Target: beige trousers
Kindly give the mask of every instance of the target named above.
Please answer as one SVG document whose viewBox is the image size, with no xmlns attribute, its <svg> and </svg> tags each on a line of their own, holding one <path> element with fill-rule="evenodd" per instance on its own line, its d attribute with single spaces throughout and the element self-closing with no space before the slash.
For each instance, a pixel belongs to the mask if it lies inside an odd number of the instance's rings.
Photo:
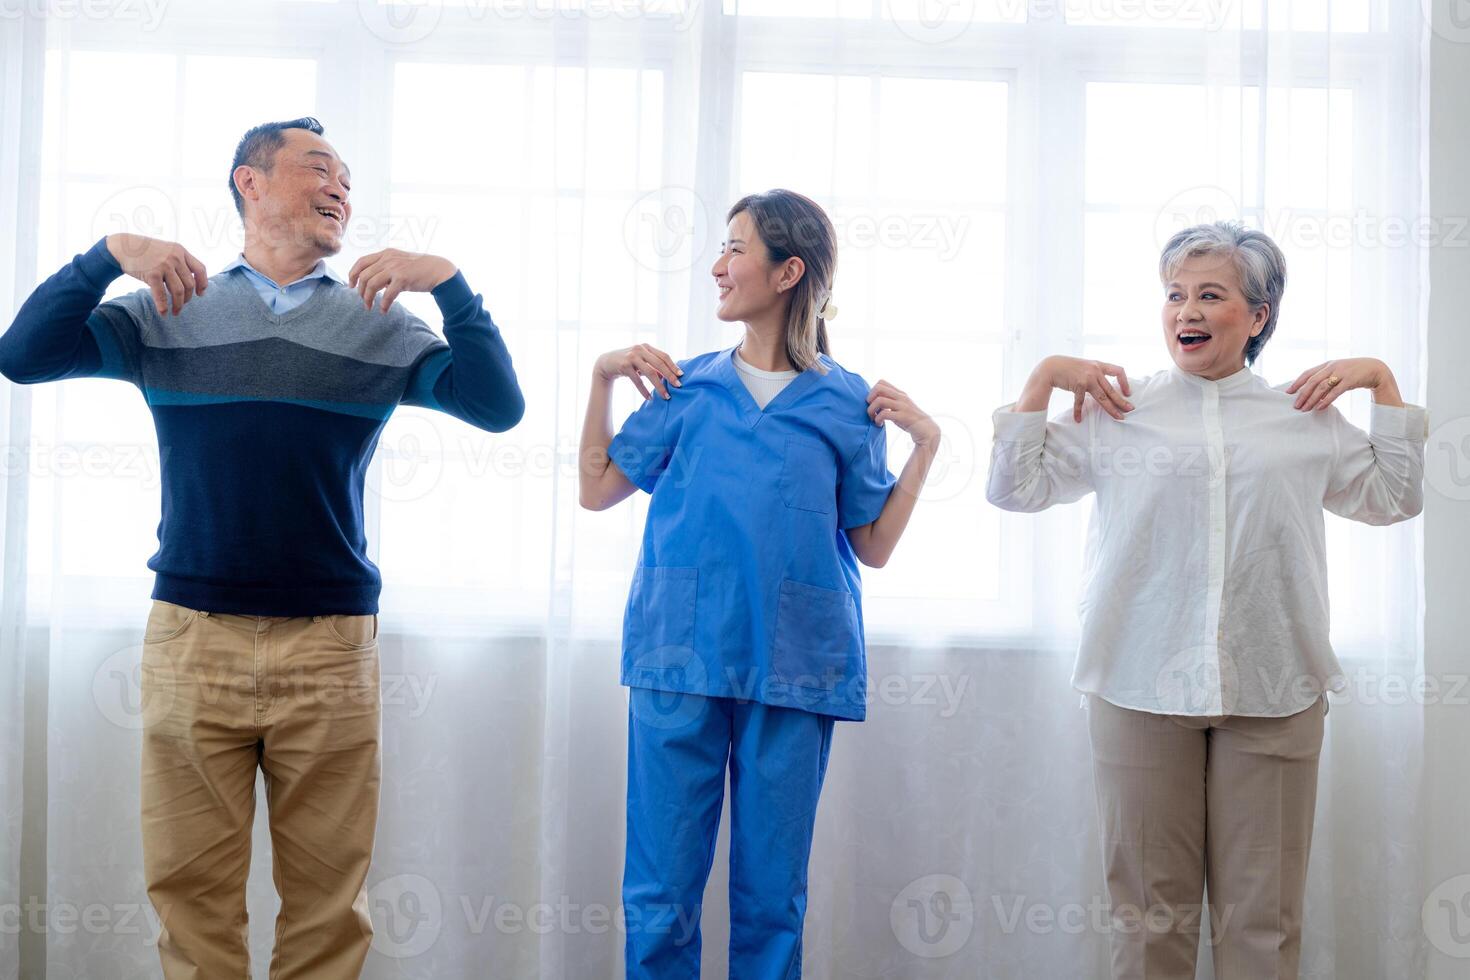
<svg viewBox="0 0 1470 980">
<path fill-rule="evenodd" d="M 376 616 L 281 617 L 212 614 L 155 600 L 148 620 L 143 657 L 142 835 L 147 892 L 162 922 L 159 951 L 166 980 L 246 980 L 249 976 L 245 890 L 250 861 L 257 766 L 264 772 L 276 887 L 281 899 L 270 970 L 272 980 L 347 980 L 359 977 L 372 934 L 364 886 L 372 852 L 379 794 L 380 722 Z"/>
<path fill-rule="evenodd" d="M 1303 712 L 1280 718 L 1161 715 L 1122 708 L 1094 695 L 1087 702 L 1101 834 L 1111 911 L 1112 976 L 1118 980 L 1194 980 L 1205 886 L 1208 882 L 1213 964 L 1217 980 L 1297 980 L 1303 903 L 1326 707 L 1325 697 Z"/>
</svg>

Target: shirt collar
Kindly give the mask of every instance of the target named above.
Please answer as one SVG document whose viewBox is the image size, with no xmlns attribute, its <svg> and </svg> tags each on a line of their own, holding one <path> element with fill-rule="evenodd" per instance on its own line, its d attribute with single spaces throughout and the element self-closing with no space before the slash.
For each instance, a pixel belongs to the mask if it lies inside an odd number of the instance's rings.
<svg viewBox="0 0 1470 980">
<path fill-rule="evenodd" d="M 762 410 L 751 395 L 745 384 L 740 378 L 734 363 L 735 347 L 724 350 L 716 360 L 715 370 L 720 380 L 731 393 L 744 420 L 752 428 L 769 415 L 800 398 L 807 387 L 818 383 L 822 376 L 820 372 L 810 369 L 799 372 L 771 402 Z M 818 353 L 818 358 L 830 373 L 834 365 L 830 358 Z"/>
<path fill-rule="evenodd" d="M 330 267 L 326 263 L 324 259 L 319 259 L 311 271 L 307 274 L 289 285 L 293 285 L 324 277 L 346 286 L 346 280 Z M 237 257 L 220 271 L 224 273 L 237 269 L 243 269 L 278 288 L 285 288 L 252 266 L 241 252 Z"/>
<path fill-rule="evenodd" d="M 1229 390 L 1250 382 L 1255 376 L 1249 366 L 1243 366 L 1240 370 L 1217 381 L 1206 378 L 1184 371 L 1175 364 L 1171 369 L 1171 373 L 1177 378 L 1200 387 L 1214 387 L 1220 390 Z"/>
</svg>

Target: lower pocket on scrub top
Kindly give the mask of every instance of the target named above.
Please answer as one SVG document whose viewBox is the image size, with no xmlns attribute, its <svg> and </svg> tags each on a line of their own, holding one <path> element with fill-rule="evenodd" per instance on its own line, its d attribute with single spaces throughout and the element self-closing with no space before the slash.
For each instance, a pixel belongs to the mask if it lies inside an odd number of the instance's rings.
<svg viewBox="0 0 1470 980">
<path fill-rule="evenodd" d="M 781 582 L 772 648 L 772 670 L 777 679 L 785 683 L 811 688 L 830 690 L 850 677 L 861 668 L 861 636 L 854 597 L 848 591 L 829 589 L 787 579 Z"/>
<path fill-rule="evenodd" d="M 698 569 L 691 567 L 662 567 L 640 566 L 635 573 L 624 623 L 624 647 L 633 666 L 640 669 L 675 669 L 684 667 L 693 656 L 694 634 L 696 618 Z"/>
</svg>

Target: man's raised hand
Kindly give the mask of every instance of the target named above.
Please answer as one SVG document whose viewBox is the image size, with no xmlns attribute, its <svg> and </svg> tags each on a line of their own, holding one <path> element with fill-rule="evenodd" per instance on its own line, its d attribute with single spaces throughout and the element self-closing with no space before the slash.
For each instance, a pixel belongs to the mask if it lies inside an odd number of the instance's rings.
<svg viewBox="0 0 1470 980">
<path fill-rule="evenodd" d="M 206 290 L 208 282 L 206 267 L 180 244 L 128 233 L 107 235 L 106 246 L 124 273 L 143 281 L 150 289 L 159 316 L 165 316 L 171 311 L 176 316 L 186 303 Z"/>
</svg>

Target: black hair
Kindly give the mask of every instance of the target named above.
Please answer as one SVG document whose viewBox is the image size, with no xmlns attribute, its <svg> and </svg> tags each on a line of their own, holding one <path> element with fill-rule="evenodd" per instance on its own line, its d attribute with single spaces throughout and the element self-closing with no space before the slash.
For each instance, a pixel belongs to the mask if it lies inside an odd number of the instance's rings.
<svg viewBox="0 0 1470 980">
<path fill-rule="evenodd" d="M 316 118 L 308 116 L 286 121 L 270 122 L 255 126 L 246 132 L 237 146 L 229 173 L 229 187 L 238 213 L 243 217 L 243 199 L 234 181 L 234 171 L 244 164 L 269 173 L 276 153 L 284 144 L 283 131 L 290 129 L 302 129 L 318 135 L 324 135 L 324 127 Z"/>
</svg>

